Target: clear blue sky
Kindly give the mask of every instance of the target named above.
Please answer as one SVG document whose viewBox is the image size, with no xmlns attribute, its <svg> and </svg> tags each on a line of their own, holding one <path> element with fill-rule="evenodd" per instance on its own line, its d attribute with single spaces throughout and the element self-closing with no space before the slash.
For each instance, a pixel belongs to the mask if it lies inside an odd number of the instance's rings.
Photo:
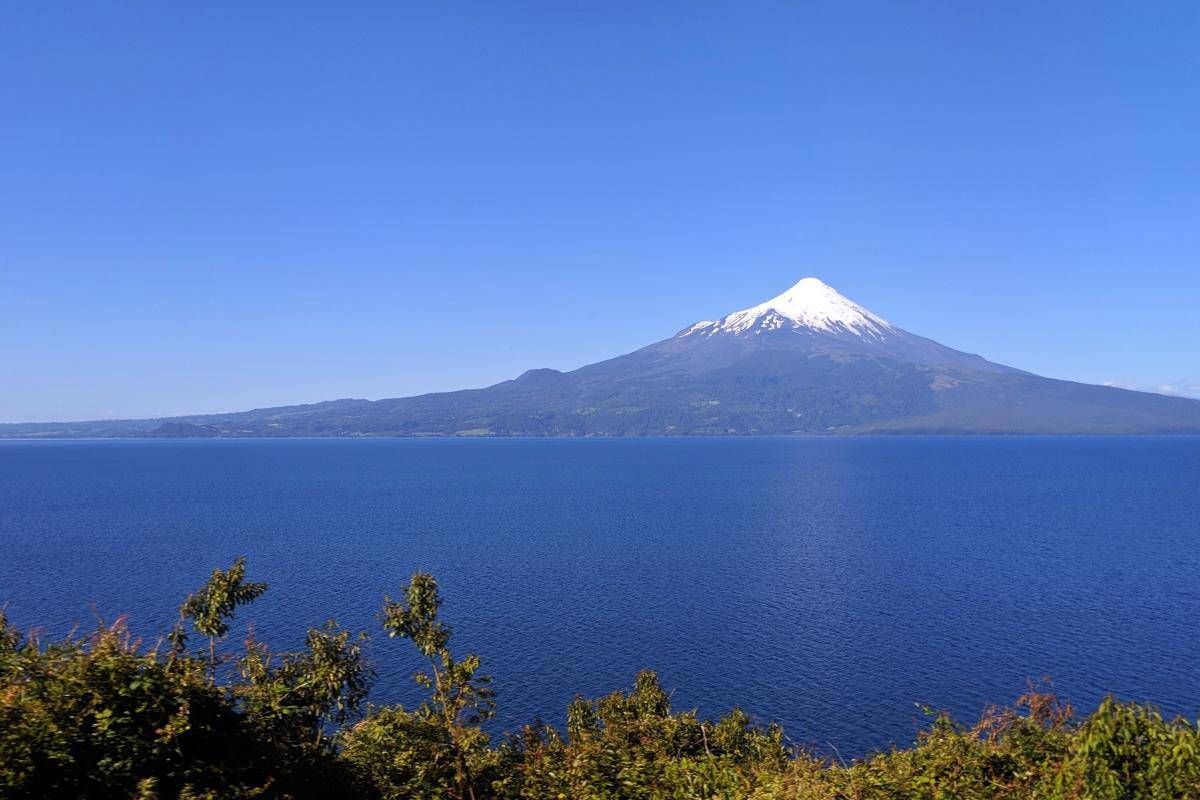
<svg viewBox="0 0 1200 800">
<path fill-rule="evenodd" d="M 900 326 L 970 352 L 1051 376 L 1145 387 L 1200 385 L 1200 2 L 702 2 L 170 3 L 166 2 L 10 2 L 0 15 L 0 420 L 49 420 L 230 410 L 349 396 L 375 398 L 490 384 L 539 365 L 568 369 L 664 338 L 690 323 L 754 304 L 813 274 Z"/>
</svg>

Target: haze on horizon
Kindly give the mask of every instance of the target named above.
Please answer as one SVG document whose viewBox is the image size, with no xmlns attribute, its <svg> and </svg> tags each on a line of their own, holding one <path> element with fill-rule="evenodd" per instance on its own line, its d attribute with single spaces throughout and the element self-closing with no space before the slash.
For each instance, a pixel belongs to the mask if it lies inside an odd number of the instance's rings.
<svg viewBox="0 0 1200 800">
<path fill-rule="evenodd" d="M 837 7 L 667 3 L 654 6 L 449 3 L 420 7 L 216 3 L 184 8 L 142 4 L 28 4 L 8 9 L 0 33 L 0 99 L 9 110 L 0 157 L 0 359 L 5 375 L 0 421 L 62 421 L 238 410 L 352 396 L 372 399 L 488 385 L 535 367 L 572 368 L 633 350 L 693 323 L 754 305 L 812 274 L 897 325 L 962 350 L 1053 377 L 1200 397 L 1200 82 L 1200 7 L 1193 3 L 969 6 L 941 2 L 914 10 L 883 2 Z"/>
</svg>

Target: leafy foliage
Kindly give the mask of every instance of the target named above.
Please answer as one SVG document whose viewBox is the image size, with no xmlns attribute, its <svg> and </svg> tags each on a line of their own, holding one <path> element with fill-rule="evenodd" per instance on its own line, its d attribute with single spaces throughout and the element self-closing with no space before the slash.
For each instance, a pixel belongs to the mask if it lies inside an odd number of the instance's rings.
<svg viewBox="0 0 1200 800">
<path fill-rule="evenodd" d="M 410 640 L 429 665 L 415 677 L 428 696 L 417 708 L 364 706 L 375 674 L 365 655 L 369 638 L 329 623 L 309 631 L 301 651 L 275 653 L 253 637 L 219 670 L 215 644 L 227 635 L 236 610 L 260 596 L 267 587 L 247 581 L 241 558 L 187 599 L 166 652 L 133 639 L 122 620 L 99 624 L 93 633 L 49 643 L 15 629 L 0 611 L 0 798 L 160 799 L 345 798 L 352 800 L 541 800 L 897 800 L 908 798 L 972 800 L 1189 800 L 1200 797 L 1200 729 L 1184 719 L 1166 720 L 1151 706 L 1108 699 L 1083 720 L 1048 691 L 1033 687 L 1013 708 L 991 710 L 969 728 L 935 712 L 913 747 L 880 753 L 847 765 L 788 747 L 777 726 L 758 727 L 739 709 L 715 721 L 674 710 L 655 672 L 639 672 L 633 687 L 595 700 L 576 698 L 568 707 L 565 730 L 535 722 L 494 744 L 483 726 L 494 713 L 494 693 L 474 654 L 456 658 L 450 648 L 452 631 L 439 617 L 442 601 L 433 577 L 415 574 L 399 602 L 386 597 L 380 619 L 388 635 Z M 189 651 L 183 621 L 208 638 L 206 652 Z"/>
<path fill-rule="evenodd" d="M 478 726 L 494 714 L 494 692 L 489 688 L 490 677 L 479 673 L 482 661 L 473 654 L 456 661 L 449 647 L 452 630 L 437 618 L 442 602 L 434 577 L 424 573 L 413 575 L 402 603 L 386 597 L 380 620 L 390 636 L 410 639 L 429 664 L 429 670 L 413 676 L 419 685 L 429 691 L 429 698 L 412 713 L 401 708 L 383 709 L 350 731 L 345 738 L 346 754 L 352 763 L 361 763 L 372 772 L 386 797 L 450 797 L 460 800 L 485 796 L 486 787 L 480 785 L 481 771 L 474 767 L 486 757 L 489 738 Z M 425 786 L 434 790 L 427 795 Z"/>
<path fill-rule="evenodd" d="M 181 649 L 187 644 L 182 621 L 189 620 L 195 630 L 207 637 L 209 642 L 210 668 L 215 671 L 217 665 L 216 642 L 229 632 L 229 623 L 238 607 L 252 602 L 262 595 L 268 587 L 266 583 L 246 582 L 245 577 L 245 559 L 239 556 L 228 570 L 214 570 L 209 579 L 199 590 L 188 597 L 179 609 L 180 621 L 170 638 L 176 647 Z"/>
</svg>

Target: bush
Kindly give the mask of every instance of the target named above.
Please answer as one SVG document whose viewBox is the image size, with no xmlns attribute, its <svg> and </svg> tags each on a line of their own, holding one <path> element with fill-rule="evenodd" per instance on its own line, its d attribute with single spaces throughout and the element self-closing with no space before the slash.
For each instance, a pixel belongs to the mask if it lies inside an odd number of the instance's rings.
<svg viewBox="0 0 1200 800">
<path fill-rule="evenodd" d="M 757 728 L 740 709 L 714 721 L 671 709 L 669 695 L 653 672 L 640 672 L 632 688 L 597 700 L 575 699 L 568 708 L 565 732 L 538 722 L 494 743 L 482 727 L 493 714 L 495 695 L 476 655 L 454 656 L 451 630 L 439 617 L 441 599 L 432 576 L 415 574 L 399 602 L 385 598 L 380 620 L 389 635 L 410 639 L 429 664 L 416 678 L 428 696 L 418 707 L 363 707 L 375 674 L 365 655 L 368 636 L 343 630 L 332 622 L 309 631 L 303 651 L 276 653 L 253 638 L 232 653 L 225 650 L 229 624 L 237 609 L 261 595 L 267 586 L 246 581 L 242 560 L 217 572 L 182 604 L 179 621 L 160 646 L 144 648 L 120 621 L 99 625 L 91 635 L 46 643 L 16 631 L 0 612 L 0 799 L 54 799 L 339 798 L 377 800 L 541 800 L 897 800 L 901 798 L 1052 800 L 1200 800 L 1200 730 L 1185 720 L 1166 721 L 1153 707 L 1108 699 L 1081 721 L 1050 692 L 1032 689 L 1011 709 L 992 710 L 970 728 L 937 713 L 912 747 L 881 753 L 846 765 L 787 748 L 778 727 Z M 188 637 L 199 634 L 205 643 L 192 650 Z"/>
</svg>

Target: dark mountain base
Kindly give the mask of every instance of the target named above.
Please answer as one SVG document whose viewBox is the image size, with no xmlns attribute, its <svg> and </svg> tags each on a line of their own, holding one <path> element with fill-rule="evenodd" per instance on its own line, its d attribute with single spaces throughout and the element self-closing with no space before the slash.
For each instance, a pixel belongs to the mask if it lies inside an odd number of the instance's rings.
<svg viewBox="0 0 1200 800">
<path fill-rule="evenodd" d="M 381 401 L 345 400 L 313 405 L 161 420 L 0 426 L 0 436 L 12 438 L 75 437 L 525 436 L 812 435 L 845 434 L 1133 434 L 1200 433 L 1200 401 L 1053 380 L 1019 372 L 989 372 L 918 365 L 886 359 L 806 354 L 764 349 L 721 367 L 698 373 L 667 369 L 654 374 L 647 364 L 608 362 L 571 373 L 539 371 L 488 388 Z M 640 352 L 613 361 L 652 361 Z"/>
</svg>

